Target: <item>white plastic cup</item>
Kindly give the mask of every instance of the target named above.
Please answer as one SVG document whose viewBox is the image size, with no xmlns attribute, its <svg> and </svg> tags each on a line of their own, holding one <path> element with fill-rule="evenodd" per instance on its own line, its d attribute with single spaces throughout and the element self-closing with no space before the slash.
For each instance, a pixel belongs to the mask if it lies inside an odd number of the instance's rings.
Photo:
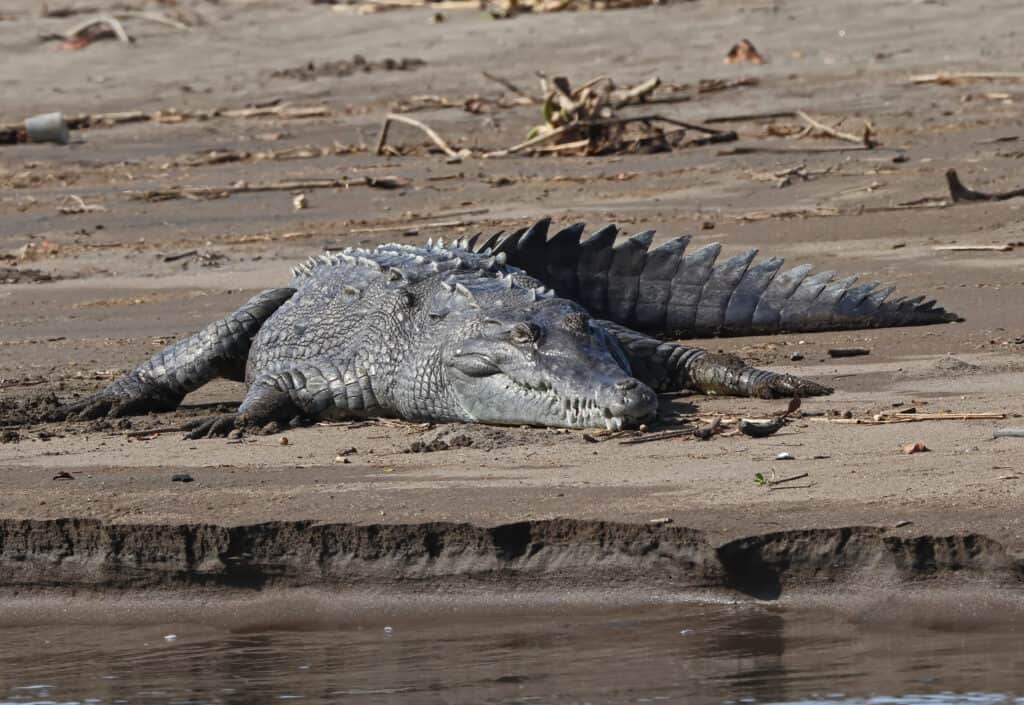
<svg viewBox="0 0 1024 705">
<path fill-rule="evenodd" d="M 61 144 L 68 144 L 70 140 L 69 128 L 61 112 L 53 112 L 33 116 L 25 119 L 25 127 L 29 142 L 55 142 Z"/>
</svg>

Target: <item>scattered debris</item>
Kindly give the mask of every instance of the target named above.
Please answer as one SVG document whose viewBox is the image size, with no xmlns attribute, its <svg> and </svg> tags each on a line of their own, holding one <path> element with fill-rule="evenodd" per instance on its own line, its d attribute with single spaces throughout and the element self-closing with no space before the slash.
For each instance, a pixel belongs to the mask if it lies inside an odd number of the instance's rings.
<svg viewBox="0 0 1024 705">
<path fill-rule="evenodd" d="M 61 41 L 60 48 L 67 50 L 77 50 L 88 46 L 94 42 L 102 39 L 115 38 L 124 43 L 134 43 L 135 39 L 127 32 L 121 21 L 133 20 L 146 21 L 180 30 L 187 30 L 202 20 L 199 16 L 181 9 L 176 12 L 176 18 L 160 12 L 119 9 L 117 12 L 97 15 L 74 26 L 62 33 L 40 35 L 40 41 Z M 83 8 L 67 8 L 63 10 L 47 11 L 46 17 L 62 17 L 83 12 Z"/>
<path fill-rule="evenodd" d="M 40 41 L 61 40 L 60 48 L 67 50 L 76 50 L 84 48 L 96 41 L 111 38 L 115 38 L 124 43 L 132 44 L 136 40 L 129 35 L 123 25 L 117 17 L 105 14 L 96 16 L 75 25 L 61 34 L 50 34 L 41 36 Z"/>
<path fill-rule="evenodd" d="M 777 486 L 782 484 L 809 477 L 809 473 L 805 472 L 802 473 L 782 478 L 769 480 L 767 484 L 771 487 Z"/>
<path fill-rule="evenodd" d="M 644 153 L 669 151 L 678 146 L 717 143 L 737 140 L 737 133 L 693 124 L 656 114 L 621 116 L 617 112 L 626 107 L 648 104 L 659 97 L 654 95 L 662 84 L 660 77 L 653 76 L 637 84 L 621 89 L 607 76 L 599 76 L 572 90 L 567 78 L 557 76 L 549 81 L 542 77 L 542 90 L 545 95 L 542 111 L 545 122 L 531 129 L 525 142 L 484 156 L 502 156 L 527 150 L 590 155 L 637 152 Z M 687 130 L 699 132 L 706 136 L 683 143 Z M 664 130 L 655 123 L 664 123 L 676 129 Z M 629 130 L 630 126 L 640 129 Z"/>
<path fill-rule="evenodd" d="M 670 430 L 657 433 L 647 434 L 619 441 L 619 445 L 626 445 L 639 444 L 677 438 L 689 437 L 694 435 L 693 429 L 682 429 Z"/>
<path fill-rule="evenodd" d="M 51 282 L 61 278 L 59 276 L 36 269 L 28 269 L 16 267 L 0 267 L 0 284 L 9 284 Z"/>
<path fill-rule="evenodd" d="M 766 61 L 750 41 L 744 38 L 730 48 L 723 60 L 726 64 L 741 63 L 747 63 L 762 64 Z"/>
<path fill-rule="evenodd" d="M 901 520 L 893 523 L 893 528 L 901 528 L 913 524 L 913 522 L 908 520 Z"/>
<path fill-rule="evenodd" d="M 829 356 L 833 358 L 839 358 L 870 355 L 871 350 L 866 348 L 852 347 L 846 348 L 831 348 L 827 351 Z"/>
<path fill-rule="evenodd" d="M 902 449 L 903 454 L 912 454 L 926 452 L 930 450 L 923 441 L 919 441 L 905 445 Z"/>
<path fill-rule="evenodd" d="M 809 477 L 809 473 L 806 472 L 782 478 L 776 479 L 774 470 L 772 470 L 770 477 L 765 476 L 762 472 L 755 473 L 754 482 L 757 486 L 767 487 L 771 489 L 783 484 Z M 802 487 L 808 487 L 812 485 L 803 485 Z"/>
<path fill-rule="evenodd" d="M 873 138 L 873 130 L 870 122 L 865 121 L 862 133 L 858 135 L 840 131 L 837 129 L 842 120 L 833 128 L 812 118 L 803 111 L 796 111 L 796 115 L 809 125 L 798 137 L 802 137 L 811 134 L 815 131 L 834 138 L 861 145 L 866 149 L 873 149 L 878 144 Z"/>
<path fill-rule="evenodd" d="M 933 246 L 932 250 L 939 251 L 962 252 L 977 251 L 990 251 L 1001 252 L 1012 251 L 1015 244 L 1009 243 L 998 245 L 949 245 Z"/>
<path fill-rule="evenodd" d="M 274 71 L 271 76 L 277 78 L 286 78 L 303 81 L 309 81 L 325 77 L 345 77 L 357 73 L 368 73 L 376 71 L 409 71 L 425 66 L 427 62 L 418 58 L 403 58 L 397 59 L 387 58 L 377 61 L 371 61 L 356 53 L 351 60 L 340 60 L 317 63 L 311 60 L 301 66 Z"/>
<path fill-rule="evenodd" d="M 775 456 L 775 460 L 781 461 L 786 460 L 793 460 L 794 456 L 787 452 L 780 452 Z"/>
<path fill-rule="evenodd" d="M 201 252 L 197 250 L 190 250 L 185 252 L 161 256 L 161 261 L 167 263 L 182 261 L 182 267 L 186 269 L 191 261 L 198 261 L 201 266 L 206 267 L 220 267 L 230 257 L 218 252 Z"/>
<path fill-rule="evenodd" d="M 304 193 L 300 193 L 293 197 L 292 203 L 295 210 L 299 210 L 308 208 L 308 199 Z"/>
<path fill-rule="evenodd" d="M 509 80 L 484 71 L 481 74 L 486 79 L 497 83 L 523 100 L 530 104 L 535 104 L 542 103 L 544 99 L 533 96 Z"/>
<path fill-rule="evenodd" d="M 988 193 L 973 190 L 966 187 L 961 182 L 955 169 L 948 169 L 945 174 L 951 197 L 954 203 L 962 201 L 1000 201 L 1018 197 L 1024 196 L 1024 188 L 1004 192 Z"/>
<path fill-rule="evenodd" d="M 153 202 L 186 198 L 194 200 L 208 200 L 224 198 L 236 193 L 274 191 L 294 191 L 306 189 L 345 188 L 358 185 L 366 185 L 365 179 L 342 179 L 325 178 L 321 179 L 289 180 L 251 184 L 242 180 L 230 185 L 209 187 L 189 186 L 181 186 L 145 191 L 131 191 L 125 192 L 129 199 Z"/>
<path fill-rule="evenodd" d="M 1024 81 L 1024 73 L 1008 72 L 939 72 L 930 74 L 922 74 L 911 76 L 910 81 L 915 84 L 934 83 L 945 85 L 954 85 L 961 82 L 978 80 L 985 81 L 1005 81 L 1020 82 Z"/>
<path fill-rule="evenodd" d="M 665 525 L 673 523 L 673 519 L 669 517 L 661 517 L 657 518 L 649 519 L 648 523 L 654 525 Z"/>
<path fill-rule="evenodd" d="M 475 444 L 470 434 L 443 427 L 412 442 L 406 451 L 410 453 L 425 453 L 452 450 L 450 449 L 469 447 Z"/>
<path fill-rule="evenodd" d="M 60 144 L 68 144 L 70 140 L 69 126 L 62 113 L 58 112 L 52 112 L 33 116 L 25 120 L 24 129 L 25 139 L 32 143 L 54 142 Z"/>
<path fill-rule="evenodd" d="M 676 147 L 694 146 L 733 141 L 738 138 L 736 133 L 694 124 L 657 114 L 622 116 L 617 111 L 627 107 L 663 102 L 679 102 L 690 99 L 675 94 L 684 87 L 669 87 L 668 95 L 654 95 L 662 84 L 656 75 L 631 87 L 619 89 L 608 76 L 599 76 L 573 90 L 565 77 L 542 78 L 544 122 L 530 130 L 526 140 L 510 147 L 482 153 L 467 149 L 455 150 L 435 131 L 423 122 L 395 113 L 385 115 L 375 152 L 379 154 L 401 152 L 387 145 L 388 133 L 392 122 L 400 122 L 419 129 L 453 162 L 470 156 L 499 157 L 520 153 L 545 154 L 600 155 L 627 153 L 648 153 L 670 151 Z M 687 131 L 699 132 L 702 136 L 686 140 Z M 663 129 L 659 124 L 669 125 L 671 129 Z"/>
<path fill-rule="evenodd" d="M 900 411 L 898 412 L 880 412 L 868 417 L 853 418 L 852 413 L 839 418 L 831 417 L 811 417 L 828 423 L 839 424 L 847 423 L 852 424 L 878 425 L 930 421 L 999 420 L 1007 418 L 1007 414 L 996 412 L 969 412 L 961 413 L 943 412 L 921 413 L 914 411 Z"/>
<path fill-rule="evenodd" d="M 787 409 L 783 412 L 775 414 L 777 416 L 785 418 L 794 416 L 801 408 L 802 404 L 800 397 L 794 396 L 787 405 Z"/>
<path fill-rule="evenodd" d="M 1005 428 L 995 429 L 993 432 L 993 438 L 1010 437 L 1024 438 L 1024 428 L 1014 428 Z"/>
<path fill-rule="evenodd" d="M 106 207 L 96 204 L 87 204 L 81 197 L 71 194 L 64 197 L 58 207 L 58 213 L 68 215 L 101 212 L 107 212 Z"/>
<path fill-rule="evenodd" d="M 190 119 L 199 120 L 207 120 L 215 118 L 259 118 L 270 117 L 282 119 L 299 119 L 330 116 L 330 109 L 325 105 L 297 106 L 276 100 L 261 105 L 235 109 L 200 109 L 190 110 L 168 109 L 149 112 L 138 110 L 117 112 L 80 114 L 73 116 L 64 116 L 63 120 L 69 130 L 112 126 L 146 121 L 164 124 L 178 124 Z M 30 140 L 24 123 L 0 123 L 0 144 L 14 144 Z M 59 128 L 54 128 L 55 134 L 59 134 Z"/>
<path fill-rule="evenodd" d="M 409 187 L 412 183 L 410 179 L 398 176 L 390 176 L 376 177 L 366 176 L 365 181 L 366 185 L 372 188 L 376 188 L 389 190 Z"/>
<path fill-rule="evenodd" d="M 775 433 L 783 427 L 786 422 L 786 418 L 778 416 L 771 419 L 750 419 L 744 418 L 739 420 L 738 424 L 738 428 L 740 432 L 751 437 L 758 438 L 766 437 Z"/>
<path fill-rule="evenodd" d="M 721 417 L 714 417 L 709 423 L 698 426 L 693 432 L 693 436 L 700 440 L 706 441 L 711 439 L 719 430 L 722 424 L 722 420 Z"/>
<path fill-rule="evenodd" d="M 384 154 L 389 130 L 392 122 L 399 122 L 416 128 L 425 133 L 438 148 L 448 156 L 450 160 L 457 161 L 471 154 L 467 149 L 456 153 L 434 130 L 422 122 L 406 116 L 393 113 L 388 113 L 385 117 L 378 139 L 375 151 L 377 155 Z"/>
</svg>

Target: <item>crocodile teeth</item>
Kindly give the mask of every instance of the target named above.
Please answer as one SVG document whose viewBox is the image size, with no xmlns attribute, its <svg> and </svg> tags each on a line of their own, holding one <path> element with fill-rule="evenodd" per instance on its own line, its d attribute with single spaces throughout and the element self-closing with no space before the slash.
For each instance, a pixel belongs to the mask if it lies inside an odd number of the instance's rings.
<svg viewBox="0 0 1024 705">
<path fill-rule="evenodd" d="M 616 432 L 622 430 L 623 426 L 623 420 L 619 417 L 605 418 L 605 425 L 607 430 Z"/>
</svg>

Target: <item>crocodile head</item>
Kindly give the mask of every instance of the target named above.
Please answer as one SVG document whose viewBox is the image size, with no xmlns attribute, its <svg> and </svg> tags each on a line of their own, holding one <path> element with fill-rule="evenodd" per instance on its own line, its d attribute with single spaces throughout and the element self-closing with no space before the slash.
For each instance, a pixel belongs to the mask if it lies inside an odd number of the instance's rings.
<svg viewBox="0 0 1024 705">
<path fill-rule="evenodd" d="M 522 306 L 480 310 L 477 319 L 463 329 L 464 335 L 447 343 L 442 356 L 451 392 L 466 414 L 477 422 L 518 425 L 523 424 L 579 428 L 604 427 L 613 430 L 632 427 L 652 418 L 657 410 L 657 394 L 629 374 L 629 366 L 617 342 L 579 306 L 569 300 L 552 298 Z"/>
</svg>

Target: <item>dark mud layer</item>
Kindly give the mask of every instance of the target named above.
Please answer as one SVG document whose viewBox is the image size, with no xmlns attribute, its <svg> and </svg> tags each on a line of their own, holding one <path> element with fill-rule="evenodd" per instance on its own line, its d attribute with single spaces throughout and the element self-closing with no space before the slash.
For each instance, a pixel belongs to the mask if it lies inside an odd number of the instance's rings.
<svg viewBox="0 0 1024 705">
<path fill-rule="evenodd" d="M 723 588 L 763 599 L 777 599 L 790 587 L 821 589 L 925 581 L 992 587 L 1015 587 L 1024 577 L 1024 563 L 1001 544 L 980 535 L 897 537 L 871 526 L 781 532 L 749 537 L 714 546 L 701 531 L 683 527 L 566 520 L 527 521 L 490 527 L 453 523 L 406 525 L 317 524 L 312 522 L 271 522 L 247 526 L 106 524 L 97 520 L 0 521 L 0 588 L 20 594 L 50 591 L 161 589 L 372 588 L 400 587 L 416 592 L 418 587 L 434 593 L 442 586 L 501 584 L 504 588 L 636 588 L 638 595 L 649 591 L 691 593 Z"/>
</svg>

